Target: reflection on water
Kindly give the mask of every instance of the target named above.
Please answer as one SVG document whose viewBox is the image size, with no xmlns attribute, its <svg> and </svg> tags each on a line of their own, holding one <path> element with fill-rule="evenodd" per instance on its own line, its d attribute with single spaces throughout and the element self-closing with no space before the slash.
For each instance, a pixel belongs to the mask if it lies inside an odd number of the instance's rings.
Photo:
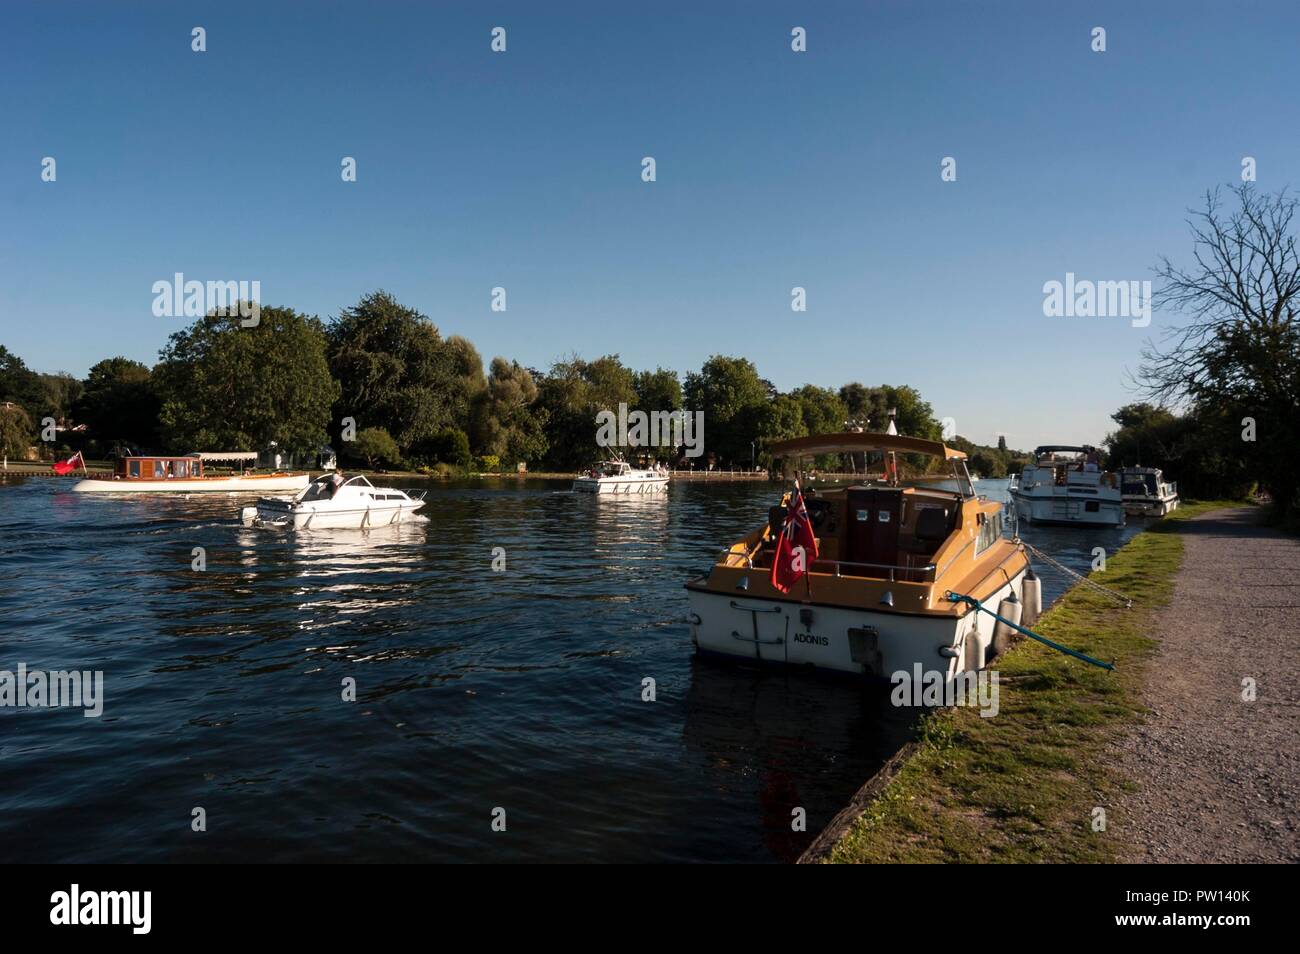
<svg viewBox="0 0 1300 954">
<path fill-rule="evenodd" d="M 424 522 L 366 531 L 263 531 L 240 526 L 237 512 L 253 498 L 222 495 L 101 497 L 69 494 L 61 481 L 0 482 L 0 614 L 0 669 L 103 669 L 106 713 L 96 721 L 73 711 L 0 709 L 0 753 L 10 770 L 0 791 L 0 842 L 11 860 L 792 860 L 910 731 L 910 714 L 895 712 L 881 691 L 811 676 L 759 673 L 695 660 L 691 652 L 682 583 L 706 568 L 719 547 L 763 521 L 778 488 L 765 484 L 678 484 L 665 495 L 612 499 L 569 493 L 565 482 L 521 481 L 434 487 Z M 1094 545 L 1115 546 L 1124 533 L 1033 530 L 1033 542 L 1085 569 Z M 206 808 L 208 832 L 189 831 L 194 806 Z M 791 832 L 791 810 L 807 810 L 808 833 Z M 491 811 L 507 810 L 508 831 L 490 831 Z M 207 571 L 191 570 L 192 548 L 206 549 Z M 1047 599 L 1063 586 L 1042 567 Z M 654 679 L 656 702 L 641 701 L 645 679 Z M 356 680 L 357 702 L 341 699 L 348 678 Z M 491 569 L 497 547 L 505 549 L 505 572 Z"/>
</svg>

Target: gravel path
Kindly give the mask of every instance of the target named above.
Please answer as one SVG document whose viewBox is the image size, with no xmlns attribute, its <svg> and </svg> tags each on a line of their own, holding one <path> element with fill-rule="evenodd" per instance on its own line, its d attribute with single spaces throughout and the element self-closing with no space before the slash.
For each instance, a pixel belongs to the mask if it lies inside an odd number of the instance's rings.
<svg viewBox="0 0 1300 954">
<path fill-rule="evenodd" d="M 1256 525 L 1257 509 L 1218 510 L 1181 525 L 1186 552 L 1172 601 L 1160 614 L 1153 634 L 1161 644 L 1151 665 L 1143 700 L 1152 714 L 1120 747 L 1117 763 L 1139 790 L 1123 799 L 1108 828 L 1125 846 L 1126 860 L 1134 862 L 1300 862 L 1300 648 L 1300 540 Z M 1254 703 L 1242 700 L 1242 678 L 1254 678 L 1258 692 Z"/>
</svg>

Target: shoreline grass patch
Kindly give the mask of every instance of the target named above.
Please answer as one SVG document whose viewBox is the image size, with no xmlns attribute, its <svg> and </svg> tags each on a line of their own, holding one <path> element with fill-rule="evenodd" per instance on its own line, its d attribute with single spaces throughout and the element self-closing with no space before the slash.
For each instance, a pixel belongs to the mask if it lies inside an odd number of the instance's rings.
<svg viewBox="0 0 1300 954">
<path fill-rule="evenodd" d="M 828 861 L 846 863 L 1084 863 L 1117 861 L 1114 842 L 1092 829 L 1094 808 L 1112 809 L 1127 783 L 1105 760 L 1107 748 L 1146 715 L 1141 700 L 1147 662 L 1157 644 L 1148 634 L 1159 609 L 1169 601 L 1184 552 L 1178 522 L 1239 501 L 1189 503 L 1133 539 L 1107 560 L 1106 571 L 1093 577 L 1135 602 L 1128 610 L 1087 586 L 1075 586 L 1041 617 L 1034 629 L 1041 635 L 1117 666 L 1112 673 L 1088 665 L 1024 638 L 994 662 L 1000 678 L 1000 711 L 994 718 L 982 718 L 974 708 L 937 709 L 923 718 L 916 751 L 829 853 Z"/>
</svg>

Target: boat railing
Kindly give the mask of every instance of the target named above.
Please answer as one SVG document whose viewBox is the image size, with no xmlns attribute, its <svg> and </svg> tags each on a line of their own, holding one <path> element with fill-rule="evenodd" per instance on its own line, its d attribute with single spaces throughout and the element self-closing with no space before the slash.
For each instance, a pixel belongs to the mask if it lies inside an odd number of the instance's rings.
<svg viewBox="0 0 1300 954">
<path fill-rule="evenodd" d="M 842 567 L 849 567 L 887 571 L 889 582 L 896 582 L 896 573 L 900 572 L 926 574 L 934 572 L 937 568 L 933 563 L 922 566 L 913 566 L 870 563 L 823 559 L 813 560 L 813 566 L 820 564 L 829 564 L 834 567 L 834 577 L 841 577 L 845 575 L 842 571 Z M 862 574 L 847 574 L 851 576 L 857 576 Z"/>
<path fill-rule="evenodd" d="M 751 555 L 748 550 L 736 550 L 734 544 L 733 547 L 721 549 L 716 552 L 716 556 L 736 557 L 744 559 L 746 567 L 753 569 L 753 564 Z"/>
<path fill-rule="evenodd" d="M 885 571 L 890 582 L 897 582 L 897 576 L 899 572 L 911 574 L 930 574 L 935 572 L 937 568 L 935 564 L 918 565 L 884 564 L 818 558 L 812 562 L 812 568 L 828 565 L 833 568 L 834 577 L 853 576 L 876 576 L 876 574 L 862 574 L 844 573 L 842 568 L 857 568 L 876 571 Z M 716 556 L 742 559 L 746 568 L 753 569 L 754 565 L 751 552 L 743 549 L 723 548 L 716 551 Z"/>
</svg>

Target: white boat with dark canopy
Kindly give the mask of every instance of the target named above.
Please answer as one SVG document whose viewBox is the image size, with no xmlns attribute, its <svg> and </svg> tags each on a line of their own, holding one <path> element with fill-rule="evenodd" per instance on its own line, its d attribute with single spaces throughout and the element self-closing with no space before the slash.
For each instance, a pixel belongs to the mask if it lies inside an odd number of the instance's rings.
<svg viewBox="0 0 1300 954">
<path fill-rule="evenodd" d="M 1127 523 L 1117 474 L 1102 471 L 1099 452 L 1092 446 L 1045 445 L 1034 449 L 1034 459 L 1011 484 L 1009 490 L 1020 518 L 1031 524 L 1069 526 L 1122 527 Z"/>
<path fill-rule="evenodd" d="M 623 460 L 612 460 L 603 462 L 575 479 L 572 486 L 572 491 L 601 494 L 652 494 L 661 492 L 667 489 L 669 478 L 667 471 L 656 466 L 648 469 L 636 469 Z"/>
<path fill-rule="evenodd" d="M 328 474 L 317 478 L 293 498 L 261 498 L 255 507 L 246 507 L 241 512 L 241 520 L 248 526 L 301 530 L 308 529 L 363 529 L 395 525 L 418 519 L 417 511 L 426 505 L 422 495 L 413 498 L 401 489 L 376 487 L 365 477 L 360 475 L 345 479 L 340 474 Z"/>
<path fill-rule="evenodd" d="M 1123 505 L 1125 512 L 1135 515 L 1162 517 L 1176 509 L 1179 504 L 1179 497 L 1176 483 L 1166 481 L 1161 470 L 1153 467 L 1132 466 L 1120 469 L 1120 477 Z"/>
<path fill-rule="evenodd" d="M 992 617 L 955 598 L 957 594 L 978 599 L 985 607 L 1020 621 L 1020 599 L 1029 596 L 1026 623 L 1036 617 L 1037 586 L 1023 545 L 1002 535 L 1002 504 L 977 494 L 965 466 L 965 454 L 934 441 L 888 434 L 850 432 L 792 439 L 771 445 L 770 452 L 783 460 L 786 479 L 796 476 L 799 458 L 882 452 L 891 458 L 887 479 L 835 488 L 801 488 L 818 551 L 807 560 L 808 574 L 784 592 L 772 583 L 773 568 L 793 489 L 770 511 L 768 522 L 727 546 L 707 573 L 687 583 L 690 632 L 699 653 L 755 663 L 802 666 L 887 680 L 898 672 L 936 674 L 945 681 L 982 668 L 1000 647 Z M 934 456 L 950 465 L 949 489 L 936 487 L 933 480 L 899 480 L 895 463 L 897 454 Z"/>
</svg>

